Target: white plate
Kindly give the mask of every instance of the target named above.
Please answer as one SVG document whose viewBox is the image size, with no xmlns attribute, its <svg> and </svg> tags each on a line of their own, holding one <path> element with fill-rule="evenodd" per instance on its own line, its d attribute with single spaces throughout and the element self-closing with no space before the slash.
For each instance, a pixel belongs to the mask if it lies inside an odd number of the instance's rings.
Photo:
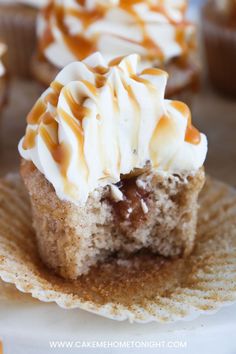
<svg viewBox="0 0 236 354">
<path fill-rule="evenodd" d="M 161 325 L 156 323 L 146 324 L 131 324 L 127 322 L 118 322 L 109 320 L 86 312 L 81 310 L 64 310 L 53 304 L 46 304 L 38 302 L 21 302 L 17 301 L 13 302 L 2 301 L 0 304 L 0 336 L 3 341 L 4 350 L 4 354 L 38 354 L 61 353 L 89 353 L 93 352 L 100 353 L 140 353 L 145 352 L 145 354 L 157 352 L 166 354 L 171 353 L 212 354 L 232 354 L 236 353 L 236 305 L 224 308 L 214 315 L 208 316 L 201 316 L 196 320 L 189 322 L 181 322 L 170 325 Z M 140 345 L 140 341 L 153 341 L 160 344 L 160 348 L 152 349 L 144 348 L 110 349 L 98 348 L 94 349 L 88 348 L 78 349 L 50 349 L 49 341 L 55 340 L 64 341 L 93 341 L 97 340 L 102 341 L 139 341 L 136 345 Z M 187 347 L 179 348 L 168 348 L 168 345 L 181 345 L 180 342 Z M 164 340 L 166 345 L 162 344 Z"/>
</svg>

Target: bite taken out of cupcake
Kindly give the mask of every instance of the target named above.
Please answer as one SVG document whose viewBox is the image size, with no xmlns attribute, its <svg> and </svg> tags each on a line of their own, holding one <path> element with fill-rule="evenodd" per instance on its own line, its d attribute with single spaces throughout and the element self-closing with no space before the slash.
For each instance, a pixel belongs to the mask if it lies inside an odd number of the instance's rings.
<svg viewBox="0 0 236 354">
<path fill-rule="evenodd" d="M 124 56 L 136 53 L 141 56 L 141 64 L 143 68 L 150 67 L 158 67 L 165 70 L 170 74 L 166 92 L 167 97 L 175 97 L 182 95 L 191 96 L 198 83 L 199 70 L 196 64 L 196 37 L 194 25 L 186 20 L 187 0 L 181 0 L 172 1 L 166 0 L 119 0 L 65 1 L 54 0 L 41 13 L 38 19 L 37 31 L 38 41 L 37 52 L 32 61 L 32 70 L 35 77 L 47 87 L 61 68 L 75 60 L 82 60 L 96 51 L 100 52 L 108 62 L 119 56 Z"/>
<path fill-rule="evenodd" d="M 122 257 L 144 249 L 166 257 L 188 256 L 192 250 L 195 238 L 198 203 L 198 196 L 204 183 L 205 178 L 203 166 L 207 151 L 207 138 L 192 125 L 190 109 L 183 103 L 164 99 L 168 75 L 162 70 L 155 68 L 142 69 L 142 63 L 139 56 L 135 54 L 114 61 L 111 66 L 98 52 L 82 61 L 71 63 L 62 70 L 36 103 L 27 117 L 27 126 L 25 135 L 19 143 L 19 150 L 22 158 L 21 174 L 30 196 L 33 214 L 33 220 L 40 255 L 46 265 L 65 278 L 74 279 L 89 271 L 90 267 L 104 261 L 113 254 Z"/>
</svg>

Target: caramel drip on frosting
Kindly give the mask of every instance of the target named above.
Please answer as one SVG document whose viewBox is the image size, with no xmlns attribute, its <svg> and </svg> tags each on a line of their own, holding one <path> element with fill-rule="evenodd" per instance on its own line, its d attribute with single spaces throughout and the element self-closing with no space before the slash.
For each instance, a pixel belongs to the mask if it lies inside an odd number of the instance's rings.
<svg viewBox="0 0 236 354">
<path fill-rule="evenodd" d="M 67 172 L 69 167 L 71 156 L 70 146 L 64 142 L 60 143 L 58 141 L 58 135 L 56 135 L 56 137 L 57 141 L 55 142 L 47 130 L 44 126 L 41 126 L 39 130 L 40 135 L 44 141 L 54 160 L 58 164 L 63 179 L 64 185 L 64 191 L 69 194 L 73 195 L 73 185 L 67 181 Z M 58 130 L 58 125 L 57 128 Z"/>
<path fill-rule="evenodd" d="M 33 125 L 39 124 L 38 123 L 42 115 L 46 110 L 46 106 L 44 102 L 40 99 L 39 99 L 34 106 L 30 112 L 27 117 L 27 123 Z"/>
<path fill-rule="evenodd" d="M 152 75 L 160 76 L 164 74 L 165 72 L 162 70 L 155 68 L 146 68 L 148 69 L 144 69 L 141 73 L 141 75 L 150 75 L 154 76 Z"/>
<path fill-rule="evenodd" d="M 201 139 L 200 133 L 192 124 L 191 113 L 187 105 L 182 102 L 178 101 L 173 101 L 171 104 L 174 108 L 178 110 L 181 114 L 185 116 L 188 122 L 185 137 L 185 141 L 191 144 L 197 145 L 200 143 Z"/>
<path fill-rule="evenodd" d="M 29 128 L 27 131 L 27 133 L 24 138 L 23 143 L 23 145 L 22 145 L 25 150 L 34 148 L 35 144 L 35 141 L 36 137 L 38 134 L 37 130 L 34 130 Z"/>
<path fill-rule="evenodd" d="M 76 119 L 80 122 L 81 122 L 84 117 L 90 113 L 90 110 L 86 107 L 82 106 L 84 102 L 80 103 L 75 100 L 71 93 L 67 88 L 63 88 L 63 93 L 68 104 L 70 108 L 72 113 Z"/>
</svg>

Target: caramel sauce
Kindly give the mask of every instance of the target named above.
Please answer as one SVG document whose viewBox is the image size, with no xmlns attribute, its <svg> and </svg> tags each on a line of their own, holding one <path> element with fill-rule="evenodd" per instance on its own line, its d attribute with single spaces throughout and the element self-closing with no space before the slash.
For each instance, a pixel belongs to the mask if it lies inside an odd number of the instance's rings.
<svg viewBox="0 0 236 354">
<path fill-rule="evenodd" d="M 54 42 L 54 36 L 51 30 L 50 25 L 50 20 L 51 12 L 52 12 L 54 8 L 54 4 L 52 2 L 48 2 L 50 3 L 42 10 L 42 14 L 45 20 L 46 24 L 46 26 L 43 34 L 40 38 L 38 44 L 38 52 L 43 58 L 44 54 L 44 51 L 48 46 Z"/>
<path fill-rule="evenodd" d="M 136 184 L 137 177 L 131 177 L 133 178 L 122 179 L 117 185 L 123 195 L 124 200 L 118 202 L 114 202 L 111 198 L 109 201 L 111 203 L 115 215 L 120 222 L 125 221 L 129 221 L 133 227 L 138 227 L 139 223 L 146 219 L 146 216 L 143 211 L 141 204 L 141 200 L 146 201 L 150 193 L 143 189 L 138 187 Z"/>
<path fill-rule="evenodd" d="M 185 56 L 186 55 L 188 51 L 188 47 L 186 43 L 185 37 L 184 28 L 183 26 L 178 26 L 176 29 L 175 39 L 177 43 L 178 43 L 181 48 L 183 52 L 183 56 Z"/>
<path fill-rule="evenodd" d="M 185 137 L 185 141 L 192 144 L 197 145 L 200 143 L 201 139 L 200 132 L 192 125 L 191 114 L 191 113 L 187 105 L 179 101 L 173 101 L 171 104 L 171 105 L 185 116 L 188 122 Z"/>
<path fill-rule="evenodd" d="M 44 100 L 46 104 L 49 103 L 54 106 L 57 106 L 59 97 L 59 94 L 56 92 L 52 92 L 48 93 L 45 97 Z"/>
<path fill-rule="evenodd" d="M 39 53 L 43 56 L 43 54 L 46 48 L 50 46 L 54 41 L 54 36 L 51 30 L 50 25 L 51 24 L 47 24 L 43 34 L 40 39 L 38 43 L 38 49 Z"/>
<path fill-rule="evenodd" d="M 63 7 L 61 6 L 56 6 L 55 9 L 55 13 L 56 21 L 57 25 L 61 32 L 63 36 L 63 38 L 67 46 L 77 59 L 81 60 L 83 59 L 96 50 L 96 46 L 94 42 L 86 38 L 82 35 L 78 34 L 74 35 L 70 34 L 68 29 L 65 23 L 64 22 L 64 17 L 65 11 Z"/>
<path fill-rule="evenodd" d="M 51 113 L 49 112 L 45 112 L 41 117 L 41 122 L 46 125 L 50 125 L 54 124 L 55 120 Z"/>
<path fill-rule="evenodd" d="M 92 71 L 97 74 L 104 75 L 109 71 L 109 68 L 101 66 L 97 66 L 93 68 L 92 67 Z"/>
<path fill-rule="evenodd" d="M 146 68 L 148 69 L 144 69 L 141 73 L 141 75 L 149 75 L 160 76 L 164 74 L 165 72 L 159 69 L 155 68 Z"/>
<path fill-rule="evenodd" d="M 97 94 L 97 88 L 96 86 L 98 85 L 94 86 L 93 84 L 86 80 L 81 80 L 81 81 L 88 89 L 92 94 L 96 96 Z"/>
<path fill-rule="evenodd" d="M 150 85 L 150 82 L 147 80 L 136 75 L 131 75 L 131 78 L 134 80 L 147 86 Z"/>
<path fill-rule="evenodd" d="M 95 78 L 96 82 L 96 87 L 99 88 L 103 87 L 105 84 L 107 80 L 108 79 L 104 76 L 99 74 L 96 74 Z"/>
<path fill-rule="evenodd" d="M 155 94 L 156 93 L 156 89 L 154 85 L 149 81 L 145 79 L 140 77 L 140 76 L 135 75 L 131 75 L 130 77 L 137 82 L 144 84 L 149 90 L 151 92 Z"/>
<path fill-rule="evenodd" d="M 174 135 L 175 137 L 176 131 L 175 124 L 171 118 L 165 115 L 163 115 L 159 120 L 157 123 L 152 135 L 149 146 L 150 151 L 151 159 L 153 162 L 154 167 L 158 167 L 160 161 L 158 159 L 157 151 L 158 149 L 156 148 L 157 144 L 161 145 L 162 144 L 168 144 L 169 139 L 171 139 Z"/>
<path fill-rule="evenodd" d="M 51 88 L 59 95 L 63 87 L 64 86 L 60 83 L 56 81 L 53 81 L 50 85 Z"/>
<path fill-rule="evenodd" d="M 84 148 L 84 133 L 82 128 L 79 123 L 75 121 L 73 117 L 71 117 L 68 113 L 61 109 L 58 111 L 62 118 L 70 128 L 73 132 L 76 137 L 79 151 L 78 155 L 81 159 L 82 160 L 86 176 L 87 179 L 88 177 L 89 172 L 88 168 L 84 155 L 83 146 Z"/>
<path fill-rule="evenodd" d="M 40 99 L 39 99 L 34 106 L 30 112 L 27 117 L 27 123 L 33 125 L 39 124 L 38 123 L 41 117 L 46 110 L 46 106 L 42 100 Z"/>
<path fill-rule="evenodd" d="M 143 25 L 144 38 L 142 42 L 140 43 L 143 47 L 147 49 L 149 59 L 154 59 L 158 58 L 162 63 L 164 60 L 164 54 L 160 47 L 150 38 L 149 38 L 147 34 L 146 33 L 145 28 Z"/>
<path fill-rule="evenodd" d="M 97 5 L 97 8 L 91 11 L 86 11 L 85 9 L 81 10 L 83 11 L 72 8 L 69 8 L 65 10 L 65 15 L 69 15 L 74 17 L 78 19 L 82 22 L 83 28 L 86 29 L 92 24 L 100 19 L 104 17 L 106 11 L 105 8 L 102 7 Z"/>
<path fill-rule="evenodd" d="M 119 56 L 121 57 L 117 57 L 111 60 L 108 65 L 110 66 L 110 67 L 119 65 L 122 60 L 124 57 L 125 56 Z"/>
<path fill-rule="evenodd" d="M 72 113 L 77 120 L 81 122 L 84 117 L 90 113 L 90 110 L 86 107 L 82 106 L 84 105 L 77 102 L 76 102 L 70 91 L 65 87 L 63 89 L 63 93 L 68 104 L 70 108 Z"/>
<path fill-rule="evenodd" d="M 188 126 L 185 136 L 185 141 L 191 144 L 198 145 L 200 143 L 201 139 L 201 137 L 199 132 L 193 125 L 189 125 L 191 126 Z"/>
<path fill-rule="evenodd" d="M 70 34 L 68 29 L 64 21 L 64 16 L 68 13 L 75 16 L 81 20 L 84 27 L 88 26 L 93 22 L 100 18 L 102 14 L 100 10 L 96 10 L 96 13 L 88 12 L 82 12 L 72 9 L 68 9 L 66 10 L 61 6 L 51 3 L 44 12 L 45 19 L 48 24 L 39 42 L 39 53 L 43 54 L 45 50 L 54 40 L 54 36 L 50 27 L 50 16 L 53 14 L 55 18 L 56 24 L 60 31 L 66 44 L 75 57 L 80 60 L 84 59 L 86 57 L 95 51 L 96 51 L 96 44 L 95 42 L 85 38 L 82 34 L 78 34 L 74 35 Z"/>
<path fill-rule="evenodd" d="M 55 161 L 56 162 L 57 162 L 60 167 L 60 171 L 62 175 L 65 182 L 66 183 L 67 176 L 67 172 L 69 165 L 71 156 L 70 147 L 64 143 L 59 143 L 58 140 L 55 143 L 49 133 L 45 127 L 41 126 L 39 130 L 39 132 L 46 145 L 52 156 Z M 57 133 L 56 136 L 57 138 Z"/>
<path fill-rule="evenodd" d="M 25 150 L 34 148 L 35 144 L 35 140 L 37 135 L 37 130 L 33 130 L 29 128 L 28 128 L 25 136 L 23 142 L 22 146 Z"/>
<path fill-rule="evenodd" d="M 132 89 L 131 85 L 127 84 L 124 79 L 123 81 L 122 79 L 122 83 L 130 98 L 134 104 L 135 109 L 136 107 L 137 112 L 140 112 L 140 106 L 136 97 Z"/>
</svg>

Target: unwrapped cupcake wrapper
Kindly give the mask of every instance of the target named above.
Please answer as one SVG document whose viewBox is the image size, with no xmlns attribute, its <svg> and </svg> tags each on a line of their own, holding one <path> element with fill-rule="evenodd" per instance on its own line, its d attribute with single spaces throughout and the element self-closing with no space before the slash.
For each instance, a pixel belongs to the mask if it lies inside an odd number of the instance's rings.
<svg viewBox="0 0 236 354">
<path fill-rule="evenodd" d="M 206 58 L 208 66 L 208 71 L 210 79 L 215 88 L 219 90 L 224 94 L 236 97 L 236 28 L 231 28 L 214 22 L 209 19 L 207 15 L 203 10 L 202 19 L 202 23 L 203 35 L 205 46 Z"/>
<path fill-rule="evenodd" d="M 127 320 L 138 322 L 173 322 L 179 320 L 191 320 L 202 314 L 213 313 L 224 305 L 228 305 L 236 300 L 236 190 L 222 183 L 209 178 L 201 194 L 198 228 L 196 246 L 191 256 L 185 259 L 181 258 L 169 260 L 148 253 L 134 255 L 129 258 L 120 260 L 113 258 L 103 264 L 93 268 L 88 274 L 80 277 L 75 281 L 67 281 L 55 275 L 43 265 L 39 257 L 32 225 L 29 201 L 19 176 L 13 175 L 0 181 L 0 276 L 4 281 L 12 283 L 22 292 L 30 293 L 34 297 L 46 302 L 55 302 L 63 308 L 77 308 L 116 320 Z"/>
<path fill-rule="evenodd" d="M 2 5 L 0 13 L 0 40 L 6 43 L 8 48 L 7 55 L 7 68 L 10 75 L 15 75 L 23 77 L 30 77 L 30 62 L 33 52 L 35 48 L 36 39 L 35 30 L 35 21 L 36 17 L 33 10 L 31 14 L 25 14 L 25 12 L 20 10 L 14 11 L 4 11 L 4 7 Z"/>
</svg>

